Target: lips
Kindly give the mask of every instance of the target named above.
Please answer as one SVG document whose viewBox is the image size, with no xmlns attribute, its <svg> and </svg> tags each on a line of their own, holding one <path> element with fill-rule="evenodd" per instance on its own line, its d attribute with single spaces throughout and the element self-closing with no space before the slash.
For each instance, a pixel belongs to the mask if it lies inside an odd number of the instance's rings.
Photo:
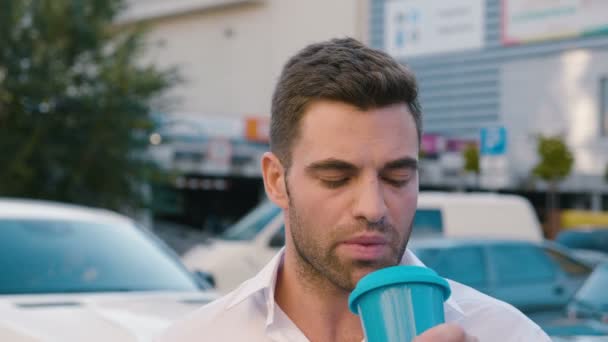
<svg viewBox="0 0 608 342">
<path fill-rule="evenodd" d="M 389 241 L 385 236 L 377 235 L 363 235 L 351 238 L 342 242 L 341 245 L 341 249 L 349 258 L 370 262 L 385 258 L 390 251 L 389 245 Z"/>
<path fill-rule="evenodd" d="M 377 235 L 363 235 L 361 236 L 355 237 L 347 240 L 342 243 L 346 244 L 359 245 L 368 246 L 379 245 L 383 245 L 388 243 L 388 241 L 385 237 Z"/>
</svg>

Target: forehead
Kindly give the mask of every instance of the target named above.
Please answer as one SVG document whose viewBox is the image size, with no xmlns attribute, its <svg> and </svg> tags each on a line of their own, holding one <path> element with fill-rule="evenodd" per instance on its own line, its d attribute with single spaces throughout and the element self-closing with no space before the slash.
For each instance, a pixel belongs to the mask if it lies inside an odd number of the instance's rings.
<svg viewBox="0 0 608 342">
<path fill-rule="evenodd" d="M 398 104 L 366 110 L 362 110 L 345 103 L 330 101 L 318 101 L 310 104 L 302 118 L 299 137 L 294 144 L 292 158 L 294 163 L 308 163 L 316 160 L 328 158 L 336 158 L 351 162 L 355 164 L 369 162 L 381 164 L 396 158 L 410 157 L 417 160 L 418 148 L 418 140 L 416 126 L 413 117 L 405 103 Z"/>
</svg>

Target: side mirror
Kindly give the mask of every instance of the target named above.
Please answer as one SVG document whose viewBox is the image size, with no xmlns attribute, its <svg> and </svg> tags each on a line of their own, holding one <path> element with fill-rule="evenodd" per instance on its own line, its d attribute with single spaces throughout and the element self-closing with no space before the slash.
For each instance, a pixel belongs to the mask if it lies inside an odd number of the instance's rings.
<svg viewBox="0 0 608 342">
<path fill-rule="evenodd" d="M 214 288 L 216 287 L 216 283 L 214 278 L 212 274 L 204 271 L 198 270 L 194 270 L 192 273 L 199 284 L 203 285 L 203 287 L 209 287 Z"/>
</svg>

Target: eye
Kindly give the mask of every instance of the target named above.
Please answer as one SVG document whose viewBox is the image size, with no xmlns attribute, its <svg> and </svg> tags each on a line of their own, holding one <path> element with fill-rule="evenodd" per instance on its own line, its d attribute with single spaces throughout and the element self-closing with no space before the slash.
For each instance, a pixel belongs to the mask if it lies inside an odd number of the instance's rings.
<svg viewBox="0 0 608 342">
<path fill-rule="evenodd" d="M 411 179 L 411 174 L 408 172 L 399 172 L 394 174 L 383 176 L 382 179 L 389 184 L 395 187 L 403 187 L 407 185 Z"/>
<path fill-rule="evenodd" d="M 331 188 L 336 188 L 340 187 L 344 185 L 348 182 L 349 178 L 343 178 L 339 179 L 321 179 L 321 181 L 326 187 Z"/>
<path fill-rule="evenodd" d="M 384 180 L 391 185 L 397 187 L 403 187 L 409 183 L 409 179 L 405 180 L 399 180 L 389 179 L 385 178 Z"/>
</svg>

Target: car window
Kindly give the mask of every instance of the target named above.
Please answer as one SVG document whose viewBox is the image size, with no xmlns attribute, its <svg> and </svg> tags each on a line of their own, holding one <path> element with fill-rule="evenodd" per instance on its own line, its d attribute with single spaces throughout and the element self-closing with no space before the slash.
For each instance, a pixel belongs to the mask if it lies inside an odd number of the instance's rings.
<svg viewBox="0 0 608 342">
<path fill-rule="evenodd" d="M 497 281 L 502 284 L 520 284 L 550 281 L 554 279 L 556 266 L 552 262 L 550 258 L 546 255 L 540 247 L 523 244 L 515 244 L 511 245 L 498 245 L 490 247 L 491 256 L 495 266 Z"/>
<path fill-rule="evenodd" d="M 546 254 L 550 256 L 560 267 L 563 271 L 569 274 L 574 275 L 586 275 L 591 274 L 592 268 L 580 262 L 579 262 L 557 250 L 549 248 L 545 248 L 544 250 Z"/>
<path fill-rule="evenodd" d="M 486 263 L 484 258 L 482 249 L 478 247 L 452 247 L 443 249 L 426 248 L 416 249 L 416 254 L 425 265 L 435 270 L 439 275 L 462 283 L 474 287 L 482 287 L 486 285 Z"/>
<path fill-rule="evenodd" d="M 26 220 L 4 219 L 0 221 L 0 294 L 24 294 L 47 293 L 128 291 L 166 290 L 190 291 L 199 289 L 194 279 L 174 256 L 165 251 L 161 245 L 135 226 L 127 224 L 110 224 L 57 220 Z"/>
<path fill-rule="evenodd" d="M 415 214 L 413 222 L 413 230 L 412 232 L 413 236 L 432 235 L 438 235 L 442 233 L 443 229 L 443 221 L 442 214 L 440 209 L 418 209 Z"/>
<path fill-rule="evenodd" d="M 222 239 L 244 241 L 253 240 L 262 229 L 270 223 L 280 212 L 280 208 L 279 208 L 271 202 L 267 201 L 257 207 L 223 233 L 221 237 Z"/>
<path fill-rule="evenodd" d="M 270 240 L 269 245 L 270 247 L 277 248 L 283 247 L 285 243 L 285 226 L 281 225 L 280 229 L 276 232 L 273 235 Z"/>
</svg>

